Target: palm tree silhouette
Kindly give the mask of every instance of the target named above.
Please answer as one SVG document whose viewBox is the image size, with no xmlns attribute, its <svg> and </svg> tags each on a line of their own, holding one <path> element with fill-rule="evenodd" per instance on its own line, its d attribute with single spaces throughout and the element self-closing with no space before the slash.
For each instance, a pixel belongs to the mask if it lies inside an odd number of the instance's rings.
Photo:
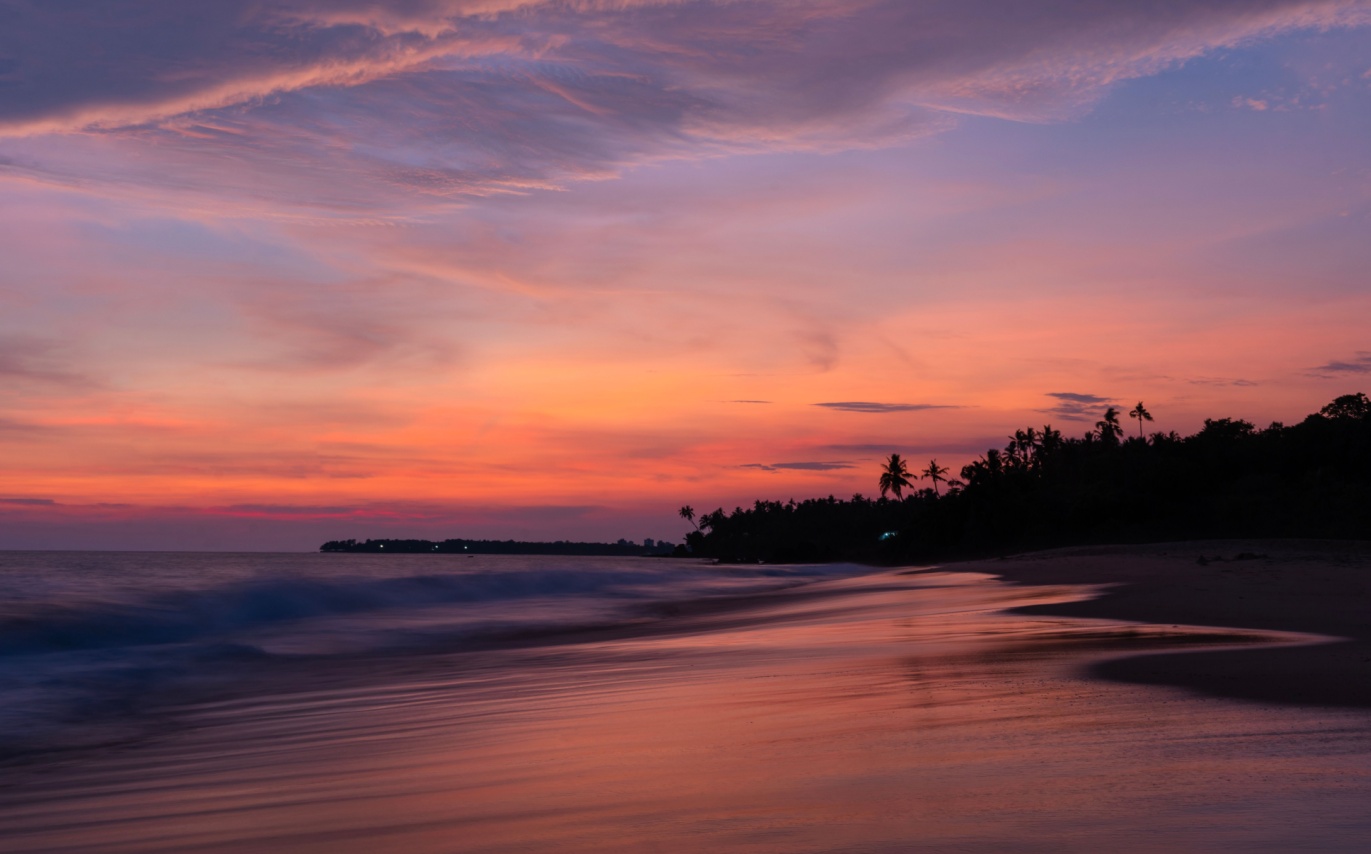
<svg viewBox="0 0 1371 854">
<path fill-rule="evenodd" d="M 1040 446 L 1041 437 L 1032 426 L 1022 430 L 1016 430 L 1006 450 L 1009 455 L 1010 466 L 1033 469 L 1036 464 L 1037 452 Z"/>
<path fill-rule="evenodd" d="M 699 526 L 695 522 L 695 511 L 689 504 L 680 508 L 679 515 L 684 519 L 690 522 L 698 530 Z"/>
<path fill-rule="evenodd" d="M 929 465 L 920 475 L 920 479 L 931 479 L 936 495 L 940 495 L 938 488 L 938 482 L 947 480 L 942 476 L 948 473 L 948 469 L 937 464 L 936 459 L 929 461 Z"/>
<path fill-rule="evenodd" d="M 1044 426 L 1039 436 L 1038 451 L 1039 449 L 1039 460 L 1043 456 L 1051 456 L 1057 452 L 1063 446 L 1063 438 L 1061 432 L 1052 428 L 1050 424 Z"/>
<path fill-rule="evenodd" d="M 1139 424 L 1140 438 L 1143 438 L 1143 421 L 1154 421 L 1153 417 L 1146 409 L 1142 401 L 1139 401 L 1135 408 L 1129 412 L 1130 417 L 1137 419 Z"/>
<path fill-rule="evenodd" d="M 1118 410 L 1112 406 L 1107 409 L 1102 420 L 1096 423 L 1100 439 L 1109 444 L 1116 444 L 1123 431 L 1118 420 Z"/>
<path fill-rule="evenodd" d="M 879 487 L 883 498 L 887 492 L 893 492 L 897 499 L 902 499 L 902 490 L 911 485 L 906 462 L 896 453 L 892 453 L 886 463 L 879 480 Z"/>
</svg>

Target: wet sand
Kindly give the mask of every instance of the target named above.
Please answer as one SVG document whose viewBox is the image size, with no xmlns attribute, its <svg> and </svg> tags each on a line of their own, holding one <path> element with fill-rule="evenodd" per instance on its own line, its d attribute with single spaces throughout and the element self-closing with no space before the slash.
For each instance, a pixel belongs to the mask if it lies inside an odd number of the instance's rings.
<svg viewBox="0 0 1371 854">
<path fill-rule="evenodd" d="M 1091 600 L 1023 608 L 1019 612 L 1155 623 L 1239 627 L 1308 633 L 1342 638 L 1342 642 L 1183 655 L 1134 656 L 1100 662 L 1090 669 L 1098 677 L 1144 684 L 1173 685 L 1214 695 L 1270 702 L 1371 708 L 1371 543 L 1244 540 L 1065 549 L 959 565 L 968 571 L 990 572 L 1017 584 L 1103 584 L 1111 586 Z"/>
<path fill-rule="evenodd" d="M 1371 714 L 1356 705 L 1300 705 L 1297 685 L 1281 683 L 1279 704 L 1233 700 L 1180 662 L 1278 654 L 1316 655 L 1307 633 L 1348 635 L 1359 624 L 1356 582 L 1361 558 L 1327 551 L 1199 566 L 1195 547 L 1056 553 L 826 582 L 727 608 L 691 607 L 634 629 L 426 657 L 341 661 L 308 670 L 262 672 L 248 692 L 212 698 L 186 698 L 167 714 L 165 732 L 137 743 L 6 769 L 0 789 L 0 836 L 6 851 L 226 852 L 803 851 L 1362 851 L 1371 839 Z M 1267 546 L 1221 545 L 1207 553 L 1271 552 Z"/>
</svg>

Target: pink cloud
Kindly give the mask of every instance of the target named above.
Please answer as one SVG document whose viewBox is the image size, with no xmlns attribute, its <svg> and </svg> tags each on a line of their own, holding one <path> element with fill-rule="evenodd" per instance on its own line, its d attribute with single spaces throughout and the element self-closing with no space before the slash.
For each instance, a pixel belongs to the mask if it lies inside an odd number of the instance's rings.
<svg viewBox="0 0 1371 854">
<path fill-rule="evenodd" d="M 0 132 L 23 136 L 104 130 L 98 158 L 89 156 L 93 140 L 10 141 L 10 172 L 64 182 L 126 181 L 329 209 L 397 209 L 416 194 L 438 200 L 515 193 L 619 174 L 637 162 L 742 151 L 841 150 L 888 145 L 947 130 L 961 113 L 1040 121 L 1076 114 L 1119 81 L 1154 73 L 1213 51 L 1296 29 L 1360 26 L 1371 20 L 1365 0 L 1288 0 L 1077 4 L 1068 10 L 1041 9 L 1001 0 L 954 4 L 865 1 L 624 3 L 452 2 L 217 4 L 202 6 L 150 1 L 93 5 L 80 15 L 27 6 L 0 52 L 12 66 Z M 149 168 L 138 154 L 151 146 L 175 169 Z"/>
<path fill-rule="evenodd" d="M 115 3 L 22 32 L 51 56 L 0 32 L 0 122 L 30 135 L 0 139 L 0 376 L 0 462 L 18 497 L 55 501 L 49 533 L 100 525 L 114 543 L 130 525 L 150 544 L 191 519 L 224 544 L 235 529 L 275 544 L 296 523 L 315 540 L 362 535 L 488 534 L 658 537 L 683 500 L 702 506 L 874 489 L 869 464 L 884 452 L 919 453 L 955 467 L 1015 428 L 1142 396 L 1168 429 L 1193 429 L 1204 416 L 1294 419 L 1328 401 L 1364 349 L 1366 204 L 1360 102 L 1297 126 L 1295 113 L 1168 115 L 1164 97 L 1194 98 L 1193 78 L 1231 69 L 1220 48 L 1236 46 L 1271 73 L 1301 39 L 1318 55 L 1322 29 L 1364 22 L 1366 2 L 1081 3 L 1044 9 L 1006 2 L 316 2 L 269 4 Z M 1283 82 L 1227 78 L 1206 95 L 1220 108 L 1238 92 L 1282 92 Z M 15 513 L 47 510 L 10 503 L 2 545 L 35 542 Z M 1192 69 L 1133 88 L 1116 83 L 1190 62 Z M 629 531 L 601 524 L 615 514 L 648 521 Z M 1257 41 L 1299 30 L 1263 53 Z M 1112 90 L 1111 110 L 1089 109 Z M 188 47 L 161 44 L 173 30 Z"/>
</svg>

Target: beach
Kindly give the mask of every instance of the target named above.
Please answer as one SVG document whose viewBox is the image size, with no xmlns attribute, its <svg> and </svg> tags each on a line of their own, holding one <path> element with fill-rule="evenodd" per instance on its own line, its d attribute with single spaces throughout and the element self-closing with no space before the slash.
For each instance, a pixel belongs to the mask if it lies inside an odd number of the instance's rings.
<svg viewBox="0 0 1371 854">
<path fill-rule="evenodd" d="M 1020 611 L 1163 624 L 1210 625 L 1297 632 L 1341 638 L 1340 642 L 1170 656 L 1139 656 L 1099 663 L 1092 671 L 1102 677 L 1142 683 L 1169 684 L 1215 695 L 1280 703 L 1371 707 L 1371 544 L 1336 541 L 1274 541 L 1242 540 L 1181 543 L 1126 547 L 1063 549 L 965 565 L 1022 584 L 1107 584 L 1112 586 L 1089 599 Z"/>
<path fill-rule="evenodd" d="M 234 660 L 223 679 L 167 679 L 124 737 L 22 754 L 8 760 L 0 789 L 0 835 L 7 851 L 227 852 L 798 851 L 1360 851 L 1371 838 L 1371 717 L 1366 700 L 1367 558 L 1350 544 L 1226 542 L 1071 549 L 936 567 L 799 569 L 792 575 L 726 576 L 638 596 L 631 608 L 464 637 L 301 654 L 303 633 L 260 645 L 263 658 Z M 613 564 L 615 586 L 594 589 L 596 608 L 645 587 L 667 564 Z"/>
</svg>

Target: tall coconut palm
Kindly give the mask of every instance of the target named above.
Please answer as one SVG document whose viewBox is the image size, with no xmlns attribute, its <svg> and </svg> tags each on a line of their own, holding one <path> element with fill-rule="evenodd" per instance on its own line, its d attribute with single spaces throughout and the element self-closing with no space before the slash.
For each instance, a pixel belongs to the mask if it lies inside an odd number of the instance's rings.
<svg viewBox="0 0 1371 854">
<path fill-rule="evenodd" d="M 886 462 L 879 479 L 879 486 L 882 497 L 888 492 L 893 492 L 897 500 L 902 498 L 903 489 L 910 486 L 909 473 L 906 462 L 896 453 L 892 453 Z"/>
<path fill-rule="evenodd" d="M 1109 444 L 1116 444 L 1123 432 L 1118 420 L 1118 410 L 1112 406 L 1107 408 L 1102 420 L 1095 424 L 1100 439 Z"/>
<path fill-rule="evenodd" d="M 1153 417 L 1146 409 L 1142 401 L 1139 401 L 1135 408 L 1130 411 L 1130 417 L 1137 419 L 1139 424 L 1140 438 L 1143 437 L 1143 421 L 1154 421 Z"/>
<path fill-rule="evenodd" d="M 1032 426 L 1022 430 L 1016 430 L 1005 450 L 1009 456 L 1009 462 L 1012 467 L 1033 468 L 1036 462 L 1037 452 L 1040 446 L 1040 436 Z"/>
<path fill-rule="evenodd" d="M 940 495 L 938 488 L 939 481 L 946 481 L 944 475 L 948 473 L 948 469 L 937 464 L 936 459 L 929 461 L 929 466 L 920 473 L 920 479 L 931 479 L 935 491 L 935 495 Z"/>
<path fill-rule="evenodd" d="M 699 526 L 695 522 L 695 512 L 692 506 L 687 505 L 680 508 L 679 513 L 680 517 L 689 522 L 698 530 Z"/>
<path fill-rule="evenodd" d="M 1063 438 L 1060 430 L 1053 429 L 1050 424 L 1044 426 L 1039 436 L 1039 447 L 1040 457 L 1049 457 L 1055 454 L 1062 446 L 1063 442 Z"/>
</svg>

